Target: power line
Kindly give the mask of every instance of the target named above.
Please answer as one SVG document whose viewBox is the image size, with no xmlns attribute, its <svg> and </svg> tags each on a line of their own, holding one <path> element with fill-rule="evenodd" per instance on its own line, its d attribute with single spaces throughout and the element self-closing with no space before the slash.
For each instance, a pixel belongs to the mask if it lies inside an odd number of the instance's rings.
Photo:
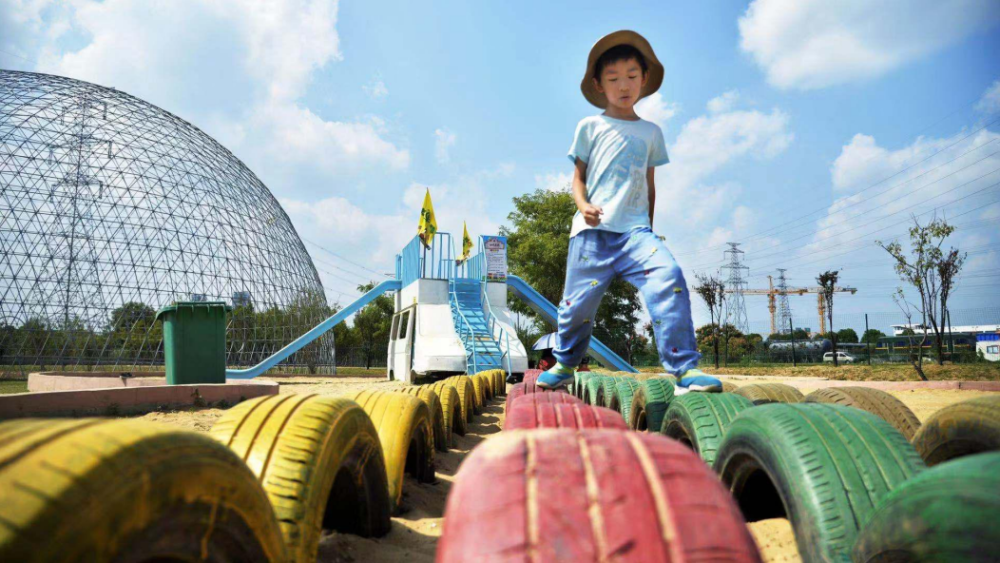
<svg viewBox="0 0 1000 563">
<path fill-rule="evenodd" d="M 302 238 L 302 240 L 348 263 L 374 274 L 385 277 L 390 278 L 393 277 L 384 273 L 378 272 L 355 262 L 315 242 Z"/>
</svg>

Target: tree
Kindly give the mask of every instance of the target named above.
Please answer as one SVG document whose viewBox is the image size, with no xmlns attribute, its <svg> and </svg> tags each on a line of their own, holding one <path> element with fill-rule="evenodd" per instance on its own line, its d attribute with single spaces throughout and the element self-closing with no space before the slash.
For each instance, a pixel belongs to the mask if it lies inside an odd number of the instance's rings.
<svg viewBox="0 0 1000 563">
<path fill-rule="evenodd" d="M 837 334 L 833 332 L 833 298 L 840 271 L 834 270 L 821 273 L 816 279 L 821 287 L 821 296 L 825 303 L 832 343 L 833 363 L 836 368 L 839 365 L 837 355 Z"/>
<path fill-rule="evenodd" d="M 557 303 L 561 300 L 565 281 L 568 247 L 572 218 L 576 210 L 571 193 L 540 190 L 513 199 L 515 209 L 507 216 L 513 227 L 500 227 L 500 234 L 508 238 L 508 264 L 511 273 L 524 279 L 550 302 Z M 603 298 L 594 320 L 594 335 L 617 352 L 627 354 L 628 343 L 634 334 L 641 305 L 637 288 L 622 279 L 616 279 L 610 285 Z M 555 328 L 546 326 L 532 310 L 518 300 L 510 302 L 511 310 L 536 320 L 537 331 L 543 333 Z"/>
<path fill-rule="evenodd" d="M 876 344 L 879 339 L 887 336 L 884 333 L 876 329 L 867 329 L 861 338 L 861 342 L 867 344 Z"/>
<path fill-rule="evenodd" d="M 847 343 L 858 343 L 859 339 L 857 334 L 855 330 L 851 328 L 846 328 L 840 330 L 836 332 L 836 337 L 838 342 Z"/>
<path fill-rule="evenodd" d="M 935 218 L 928 224 L 922 227 L 914 216 L 914 226 L 909 229 L 910 247 L 910 257 L 906 256 L 899 241 L 885 244 L 878 240 L 877 244 L 889 253 L 895 261 L 895 270 L 903 282 L 913 286 L 919 296 L 919 304 L 912 304 L 922 317 L 925 337 L 928 326 L 935 334 L 938 365 L 943 365 L 943 341 L 948 301 L 967 255 L 954 248 L 944 253 L 942 249 L 945 239 L 955 231 L 955 227 Z M 922 354 L 918 354 L 918 367 L 922 359 Z M 919 375 L 923 376 L 922 369 L 917 369 Z M 902 291 L 897 292 L 902 298 Z"/>
<path fill-rule="evenodd" d="M 704 301 L 709 308 L 711 325 L 713 329 L 714 336 L 713 341 L 713 353 L 715 367 L 719 369 L 719 356 L 718 352 L 719 336 L 719 323 L 721 322 L 722 312 L 725 301 L 725 287 L 723 282 L 717 277 L 713 275 L 696 274 L 698 283 L 694 286 L 694 290 Z"/>
<path fill-rule="evenodd" d="M 366 370 L 370 368 L 375 354 L 381 349 L 381 353 L 387 353 L 392 319 L 394 312 L 393 299 L 384 293 L 362 308 L 355 314 L 353 323 L 364 358 Z M 363 294 L 373 289 L 376 284 L 372 282 L 358 286 L 358 291 Z"/>
</svg>

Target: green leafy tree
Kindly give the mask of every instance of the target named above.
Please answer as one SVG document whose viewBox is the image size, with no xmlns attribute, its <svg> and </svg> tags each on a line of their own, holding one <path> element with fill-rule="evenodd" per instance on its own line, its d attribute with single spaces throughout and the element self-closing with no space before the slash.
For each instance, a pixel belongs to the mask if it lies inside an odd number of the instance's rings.
<svg viewBox="0 0 1000 563">
<path fill-rule="evenodd" d="M 356 332 L 359 346 L 363 355 L 366 369 L 371 367 L 373 359 L 379 354 L 387 354 L 392 318 L 394 311 L 393 299 L 387 293 L 378 297 L 355 313 L 353 327 Z M 376 284 L 372 282 L 358 286 L 359 292 L 366 293 L 374 288 Z"/>
<path fill-rule="evenodd" d="M 851 328 L 846 328 L 840 330 L 836 332 L 836 337 L 838 342 L 847 343 L 858 343 L 859 339 L 857 334 L 855 330 Z"/>
<path fill-rule="evenodd" d="M 571 194 L 567 192 L 554 192 L 542 189 L 513 199 L 515 209 L 507 216 L 513 227 L 501 226 L 500 233 L 508 238 L 508 266 L 511 273 L 524 279 L 550 302 L 557 303 L 561 300 L 565 280 L 570 227 L 576 209 Z M 610 285 L 603 298 L 594 320 L 594 335 L 620 355 L 628 355 L 635 330 L 641 305 L 637 289 L 624 280 L 616 279 Z M 546 326 L 532 310 L 518 300 L 510 302 L 511 310 L 536 320 L 537 332 L 544 333 L 556 328 Z"/>
<path fill-rule="evenodd" d="M 894 269 L 902 281 L 913 287 L 919 297 L 919 303 L 905 302 L 902 289 L 897 290 L 897 303 L 904 303 L 920 314 L 923 326 L 933 331 L 935 337 L 938 363 L 943 366 L 943 339 L 948 308 L 948 302 L 967 255 L 954 248 L 947 251 L 941 250 L 945 240 L 955 231 L 955 227 L 942 220 L 935 219 L 926 225 L 921 225 L 914 216 L 914 226 L 909 229 L 910 251 L 908 257 L 899 241 L 886 244 L 877 240 L 878 245 L 888 252 L 895 262 Z M 917 352 L 914 367 L 920 377 L 926 379 L 922 370 L 922 354 Z M 923 329 L 925 342 L 927 329 Z"/>
<path fill-rule="evenodd" d="M 880 338 L 886 337 L 886 334 L 876 329 L 867 329 L 861 338 L 861 342 L 868 344 L 876 344 Z"/>
</svg>

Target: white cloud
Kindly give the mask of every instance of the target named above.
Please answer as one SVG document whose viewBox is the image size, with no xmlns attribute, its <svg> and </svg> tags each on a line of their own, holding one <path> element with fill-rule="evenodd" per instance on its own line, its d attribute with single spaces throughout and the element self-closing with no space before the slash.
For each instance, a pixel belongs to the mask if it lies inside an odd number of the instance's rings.
<svg viewBox="0 0 1000 563">
<path fill-rule="evenodd" d="M 572 187 L 573 174 L 568 172 L 563 173 L 550 173 L 535 176 L 535 182 L 537 187 L 543 189 L 554 192 L 563 191 L 571 191 Z"/>
<path fill-rule="evenodd" d="M 388 96 L 389 92 L 383 80 L 379 79 L 375 79 L 370 83 L 362 87 L 364 92 L 374 99 L 383 99 Z"/>
<path fill-rule="evenodd" d="M 439 163 L 444 164 L 450 162 L 450 149 L 455 143 L 457 138 L 456 134 L 446 129 L 439 128 L 434 131 L 435 143 L 435 157 Z"/>
<path fill-rule="evenodd" d="M 208 131 L 242 159 L 260 176 L 278 179 L 272 190 L 294 187 L 299 192 L 313 186 L 347 185 L 349 177 L 377 167 L 400 170 L 409 166 L 409 151 L 393 140 L 383 120 L 372 116 L 330 121 L 304 104 L 302 100 L 319 69 L 342 58 L 337 30 L 337 0 L 292 0 L 276 3 L 265 0 L 184 0 L 150 3 L 124 0 L 80 1 L 67 4 L 65 18 L 38 32 L 46 36 L 38 53 L 39 70 L 116 87 L 174 113 Z M 60 48 L 68 31 L 87 40 L 77 49 L 66 51 Z"/>
<path fill-rule="evenodd" d="M 660 92 L 656 92 L 651 95 L 644 98 L 636 104 L 636 111 L 642 118 L 657 124 L 662 128 L 666 128 L 666 124 L 679 110 L 679 105 L 673 102 L 669 102 L 665 100 Z"/>
<path fill-rule="evenodd" d="M 986 114 L 991 114 L 1000 112 L 1000 80 L 996 80 L 984 93 L 976 105 L 976 110 Z"/>
<path fill-rule="evenodd" d="M 853 192 L 835 200 L 822 218 L 816 222 L 817 230 L 796 253 L 801 256 L 810 256 L 835 244 L 841 245 L 825 252 L 835 254 L 867 245 L 871 246 L 868 256 L 882 252 L 874 250 L 874 239 L 887 240 L 907 229 L 914 214 L 925 224 L 934 214 L 956 224 L 970 223 L 984 215 L 978 210 L 995 191 L 1000 169 L 1000 133 L 984 130 L 970 136 L 964 131 L 947 138 L 918 138 L 908 146 L 895 150 L 880 147 L 873 137 L 858 134 L 843 149 L 831 168 L 831 179 L 835 190 Z M 864 261 L 862 252 L 838 260 L 846 262 Z"/>
<path fill-rule="evenodd" d="M 719 113 L 731 111 L 734 107 L 739 98 L 739 90 L 731 90 L 720 95 L 710 100 L 707 104 L 707 110 L 711 113 Z"/>
<path fill-rule="evenodd" d="M 740 45 L 766 73 L 769 82 L 778 88 L 813 89 L 876 77 L 953 43 L 973 33 L 990 28 L 1000 20 L 1000 3 L 986 0 L 883 0 L 876 2 L 865 0 L 754 0 L 738 22 L 741 38 Z"/>
</svg>

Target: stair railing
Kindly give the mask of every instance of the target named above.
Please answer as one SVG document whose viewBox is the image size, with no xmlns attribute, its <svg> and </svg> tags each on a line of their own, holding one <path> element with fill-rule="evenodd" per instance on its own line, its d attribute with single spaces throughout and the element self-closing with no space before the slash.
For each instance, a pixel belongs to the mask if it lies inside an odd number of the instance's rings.
<svg viewBox="0 0 1000 563">
<path fill-rule="evenodd" d="M 449 287 L 450 293 L 450 302 L 452 307 L 453 319 L 456 325 L 459 318 L 462 322 L 459 326 L 459 334 L 464 346 L 468 346 L 471 339 L 473 369 L 472 373 L 478 373 L 478 361 L 475 342 L 475 334 L 469 322 L 460 309 L 454 282 Z M 467 356 L 467 372 L 468 370 L 468 355 Z M 468 347 L 465 351 L 468 353 Z"/>
<path fill-rule="evenodd" d="M 492 307 L 489 300 L 487 288 L 487 282 L 484 281 L 480 283 L 480 301 L 485 307 L 486 320 L 490 338 L 494 338 L 495 328 L 498 327 L 500 331 L 500 339 L 503 340 L 504 344 L 500 361 L 501 368 L 503 368 L 504 359 L 506 359 L 507 365 L 506 374 L 509 375 L 512 373 L 510 356 L 509 337 L 507 332 L 498 322 L 492 311 Z"/>
</svg>

